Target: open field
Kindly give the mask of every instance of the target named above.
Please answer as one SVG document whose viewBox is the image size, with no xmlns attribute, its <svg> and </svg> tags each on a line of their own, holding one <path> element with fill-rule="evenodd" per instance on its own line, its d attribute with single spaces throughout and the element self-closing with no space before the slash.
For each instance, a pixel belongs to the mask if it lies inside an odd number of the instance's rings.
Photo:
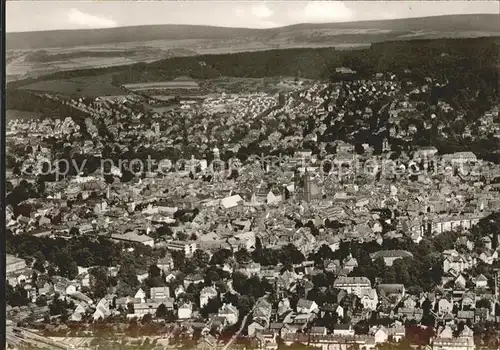
<svg viewBox="0 0 500 350">
<path fill-rule="evenodd" d="M 152 95 L 148 97 L 152 97 L 150 98 L 161 101 L 170 101 L 176 98 L 172 95 Z"/>
<path fill-rule="evenodd" d="M 58 48 L 50 48 L 46 50 L 24 50 L 9 52 L 10 60 L 6 67 L 7 79 L 8 81 L 50 74 L 55 72 L 82 69 L 87 69 L 120 66 L 143 62 L 152 62 L 159 59 L 163 59 L 171 57 L 182 57 L 196 55 L 197 53 L 193 51 L 182 49 L 168 49 L 164 50 L 148 47 L 140 47 L 132 46 L 128 44 L 124 47 L 117 48 L 111 47 L 98 48 L 92 47 L 81 47 L 57 49 Z"/>
<path fill-rule="evenodd" d="M 153 90 L 174 89 L 198 89 L 199 87 L 198 83 L 194 81 L 179 81 L 176 80 L 172 81 L 160 82 L 146 83 L 128 84 L 122 85 L 127 89 L 133 91 Z"/>
<path fill-rule="evenodd" d="M 124 89 L 111 85 L 111 80 L 109 76 L 105 75 L 101 76 L 81 77 L 69 79 L 45 80 L 26 85 L 20 89 L 24 90 L 42 92 L 55 93 L 69 95 L 76 95 L 88 97 L 123 95 L 127 93 Z"/>
<path fill-rule="evenodd" d="M 11 109 L 7 109 L 6 112 L 6 119 L 8 120 L 23 119 L 36 119 L 42 116 L 41 115 L 41 114 L 37 112 L 24 111 L 20 110 Z"/>
</svg>

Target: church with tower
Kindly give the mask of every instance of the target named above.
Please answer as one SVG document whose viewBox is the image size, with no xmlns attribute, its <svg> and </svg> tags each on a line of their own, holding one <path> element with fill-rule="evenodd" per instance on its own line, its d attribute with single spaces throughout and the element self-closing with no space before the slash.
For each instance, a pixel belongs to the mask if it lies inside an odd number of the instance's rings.
<svg viewBox="0 0 500 350">
<path fill-rule="evenodd" d="M 322 198 L 322 194 L 320 188 L 311 180 L 311 175 L 307 169 L 306 169 L 303 175 L 297 170 L 295 173 L 294 182 L 295 194 L 295 198 L 302 201 L 309 202 L 320 199 Z"/>
</svg>

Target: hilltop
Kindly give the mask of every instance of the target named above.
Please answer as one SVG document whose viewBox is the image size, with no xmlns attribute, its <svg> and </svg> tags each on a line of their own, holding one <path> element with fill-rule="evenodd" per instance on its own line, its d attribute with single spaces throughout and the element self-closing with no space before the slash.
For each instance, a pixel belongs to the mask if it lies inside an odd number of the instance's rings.
<svg viewBox="0 0 500 350">
<path fill-rule="evenodd" d="M 500 32 L 499 25 L 500 15 L 492 14 L 481 14 L 477 15 L 452 15 L 416 18 L 388 20 L 367 21 L 340 23 L 300 24 L 277 28 L 265 29 L 234 28 L 207 26 L 183 25 L 152 25 L 83 30 L 65 30 L 6 33 L 7 50 L 26 49 L 37 49 L 58 47 L 67 48 L 71 47 L 104 45 L 120 43 L 141 42 L 160 40 L 188 40 L 192 39 L 211 40 L 230 40 L 240 38 L 270 41 L 275 41 L 282 39 L 294 42 L 301 42 L 308 38 L 330 40 L 337 36 L 338 41 L 353 40 L 357 42 L 370 42 L 390 39 L 414 37 L 423 38 L 441 36 L 480 36 Z"/>
<path fill-rule="evenodd" d="M 35 77 L 68 70 L 123 66 L 143 62 L 149 62 L 175 57 L 221 54 L 279 49 L 319 48 L 332 47 L 339 49 L 360 49 L 370 47 L 371 44 L 389 41 L 405 41 L 418 39 L 471 38 L 498 36 L 500 32 L 499 25 L 500 15 L 461 15 L 375 21 L 340 23 L 300 24 L 277 28 L 265 29 L 236 28 L 184 25 L 152 25 L 86 30 L 71 30 L 7 33 L 7 81 Z"/>
</svg>

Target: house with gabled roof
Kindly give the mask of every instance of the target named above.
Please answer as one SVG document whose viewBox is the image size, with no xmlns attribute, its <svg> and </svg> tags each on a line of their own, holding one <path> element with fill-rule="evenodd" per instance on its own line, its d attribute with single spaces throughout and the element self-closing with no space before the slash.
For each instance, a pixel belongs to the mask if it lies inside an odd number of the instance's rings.
<svg viewBox="0 0 500 350">
<path fill-rule="evenodd" d="M 443 339 L 452 339 L 453 337 L 453 331 L 451 327 L 447 325 L 444 327 L 439 327 L 437 330 L 437 337 Z"/>
<path fill-rule="evenodd" d="M 415 308 L 419 302 L 416 296 L 410 295 L 409 295 L 405 297 L 403 301 L 403 306 L 406 308 Z"/>
<path fill-rule="evenodd" d="M 389 333 L 389 337 L 393 339 L 392 340 L 396 342 L 400 342 L 402 339 L 406 337 L 406 329 L 404 325 L 397 325 L 397 324 L 387 329 Z"/>
<path fill-rule="evenodd" d="M 474 310 L 459 310 L 457 313 L 457 321 L 460 322 L 473 322 L 474 320 Z"/>
<path fill-rule="evenodd" d="M 474 331 L 466 325 L 464 325 L 464 327 L 460 333 L 459 332 L 458 338 L 464 339 L 468 339 L 468 338 L 473 340 L 474 336 Z"/>
<path fill-rule="evenodd" d="M 309 334 L 312 336 L 325 336 L 327 333 L 327 328 L 322 326 L 314 326 L 310 328 Z"/>
<path fill-rule="evenodd" d="M 81 302 L 85 302 L 87 304 L 91 305 L 93 304 L 93 300 L 91 298 L 79 291 L 75 292 L 68 296 L 68 297 L 73 300 Z"/>
<path fill-rule="evenodd" d="M 38 294 L 41 295 L 51 295 L 51 292 L 53 292 L 53 285 L 49 283 L 49 282 L 39 278 L 40 279 L 36 281 L 36 284 L 38 288 Z"/>
<path fill-rule="evenodd" d="M 487 249 L 486 248 L 477 258 L 486 264 L 491 265 L 499 258 L 499 254 L 497 250 Z"/>
<path fill-rule="evenodd" d="M 459 273 L 470 268 L 476 264 L 475 260 L 469 256 L 462 255 L 454 256 L 456 255 L 445 256 L 445 258 L 443 261 L 443 270 L 445 273 L 453 270 Z"/>
<path fill-rule="evenodd" d="M 377 291 L 373 288 L 368 290 L 363 290 L 360 296 L 361 301 L 361 305 L 362 303 L 364 309 L 375 310 L 377 309 L 378 299 Z"/>
<path fill-rule="evenodd" d="M 438 337 L 431 340 L 431 345 L 433 349 L 455 349 L 472 350 L 475 348 L 473 338 L 472 341 L 470 339 L 452 338 L 442 338 Z"/>
<path fill-rule="evenodd" d="M 99 302 L 96 307 L 96 309 L 92 316 L 94 320 L 103 319 L 104 319 L 111 315 L 110 306 L 109 300 L 105 298 L 102 298 Z"/>
<path fill-rule="evenodd" d="M 302 313 L 307 314 L 315 312 L 317 312 L 319 309 L 318 305 L 313 301 L 305 299 L 300 299 L 297 303 L 297 308 L 296 306 L 297 313 Z"/>
<path fill-rule="evenodd" d="M 375 343 L 379 344 L 380 343 L 386 343 L 389 337 L 389 330 L 384 326 L 374 326 L 369 330 L 369 334 L 373 336 L 375 340 Z"/>
<path fill-rule="evenodd" d="M 418 322 L 422 319 L 423 315 L 423 310 L 420 308 L 409 309 L 405 308 L 399 308 L 397 314 L 398 317 L 403 320 L 414 320 Z"/>
<path fill-rule="evenodd" d="M 440 315 L 443 315 L 452 312 L 453 308 L 453 302 L 448 299 L 443 297 L 438 302 L 438 311 Z"/>
<path fill-rule="evenodd" d="M 192 284 L 199 284 L 204 282 L 204 278 L 199 274 L 193 274 L 186 276 L 184 280 L 184 287 L 187 288 Z"/>
<path fill-rule="evenodd" d="M 248 336 L 252 337 L 256 335 L 256 334 L 266 330 L 267 328 L 265 322 L 262 320 L 254 320 L 253 322 L 248 325 L 247 332 Z"/>
<path fill-rule="evenodd" d="M 475 322 L 477 323 L 486 321 L 488 318 L 489 310 L 486 308 L 477 308 L 474 310 L 475 314 Z"/>
<path fill-rule="evenodd" d="M 475 308 L 476 298 L 476 294 L 470 291 L 466 291 L 462 296 L 461 301 L 461 308 L 464 309 L 471 308 Z"/>
<path fill-rule="evenodd" d="M 225 318 L 227 322 L 229 325 L 233 325 L 237 323 L 238 321 L 239 316 L 239 312 L 237 308 L 231 304 L 230 303 L 228 304 L 226 303 L 222 305 L 222 306 L 218 311 L 218 316 L 221 317 Z"/>
<path fill-rule="evenodd" d="M 352 325 L 348 324 L 336 324 L 335 326 L 334 324 L 333 335 L 342 336 L 353 336 L 355 333 L 354 328 L 353 330 Z"/>
<path fill-rule="evenodd" d="M 396 303 L 403 299 L 405 296 L 405 288 L 403 284 L 380 284 L 376 286 L 376 288 L 379 294 L 379 297 L 384 297 L 393 300 L 397 301 Z"/>
<path fill-rule="evenodd" d="M 193 309 L 193 305 L 190 303 L 185 303 L 180 306 L 179 307 L 177 311 L 178 311 L 178 318 L 181 320 L 185 319 L 189 319 L 192 317 Z"/>
<path fill-rule="evenodd" d="M 172 256 L 170 254 L 166 254 L 166 256 L 162 258 L 157 261 L 157 267 L 161 270 L 166 273 L 170 271 L 174 268 L 174 264 Z"/>
<path fill-rule="evenodd" d="M 461 273 L 455 280 L 454 283 L 456 287 L 461 288 L 465 288 L 466 286 L 466 282 L 467 282 L 465 278 Z"/>
<path fill-rule="evenodd" d="M 148 301 L 146 302 L 134 303 L 133 307 L 134 309 L 134 314 L 129 316 L 127 314 L 127 317 L 136 317 L 140 318 L 147 314 L 149 314 L 154 315 L 156 312 L 158 308 L 162 303 L 163 302 Z"/>
<path fill-rule="evenodd" d="M 274 187 L 272 188 L 271 188 L 267 194 L 266 199 L 267 204 L 272 205 L 274 205 L 278 204 L 282 201 L 284 196 L 278 188 Z"/>
<path fill-rule="evenodd" d="M 74 310 L 72 316 L 71 314 L 71 319 L 74 321 L 81 321 L 82 318 L 85 313 L 86 313 L 88 305 L 84 302 L 79 302 L 81 303 L 78 303 Z"/>
<path fill-rule="evenodd" d="M 347 258 L 343 264 L 343 268 L 349 273 L 353 271 L 354 269 L 354 268 L 358 267 L 358 263 L 357 259 L 356 259 L 351 256 Z"/>
<path fill-rule="evenodd" d="M 140 287 L 134 296 L 135 299 L 138 299 L 142 301 L 143 302 L 145 302 L 146 298 L 146 292 L 141 288 Z"/>
<path fill-rule="evenodd" d="M 218 341 L 215 337 L 210 334 L 208 334 L 203 337 L 200 340 L 196 347 L 197 350 L 203 350 L 216 349 L 217 347 Z"/>
<path fill-rule="evenodd" d="M 209 299 L 216 298 L 218 295 L 217 291 L 214 287 L 208 286 L 202 289 L 200 293 L 200 306 L 201 308 L 207 304 Z"/>
<path fill-rule="evenodd" d="M 478 288 L 487 288 L 488 286 L 488 279 L 482 274 L 480 275 L 474 279 L 474 283 L 477 289 Z"/>
<path fill-rule="evenodd" d="M 82 286 L 89 287 L 90 285 L 90 274 L 87 272 L 83 272 L 78 275 L 77 275 L 75 279 L 80 282 Z"/>
</svg>

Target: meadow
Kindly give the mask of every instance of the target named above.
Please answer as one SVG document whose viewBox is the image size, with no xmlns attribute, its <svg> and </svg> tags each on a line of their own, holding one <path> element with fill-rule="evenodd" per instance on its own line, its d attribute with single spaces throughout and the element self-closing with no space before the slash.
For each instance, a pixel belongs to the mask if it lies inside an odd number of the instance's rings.
<svg viewBox="0 0 500 350">
<path fill-rule="evenodd" d="M 100 96 L 117 96 L 127 94 L 127 91 L 117 86 L 111 85 L 111 77 L 104 75 L 100 76 L 88 76 L 66 79 L 42 80 L 20 87 L 21 90 L 52 93 L 61 94 L 72 96 L 97 97 Z"/>
<path fill-rule="evenodd" d="M 122 86 L 128 90 L 135 91 L 152 90 L 185 89 L 198 89 L 199 87 L 198 83 L 194 81 L 179 81 L 176 80 L 172 81 L 158 82 L 146 83 L 126 84 Z"/>
</svg>

